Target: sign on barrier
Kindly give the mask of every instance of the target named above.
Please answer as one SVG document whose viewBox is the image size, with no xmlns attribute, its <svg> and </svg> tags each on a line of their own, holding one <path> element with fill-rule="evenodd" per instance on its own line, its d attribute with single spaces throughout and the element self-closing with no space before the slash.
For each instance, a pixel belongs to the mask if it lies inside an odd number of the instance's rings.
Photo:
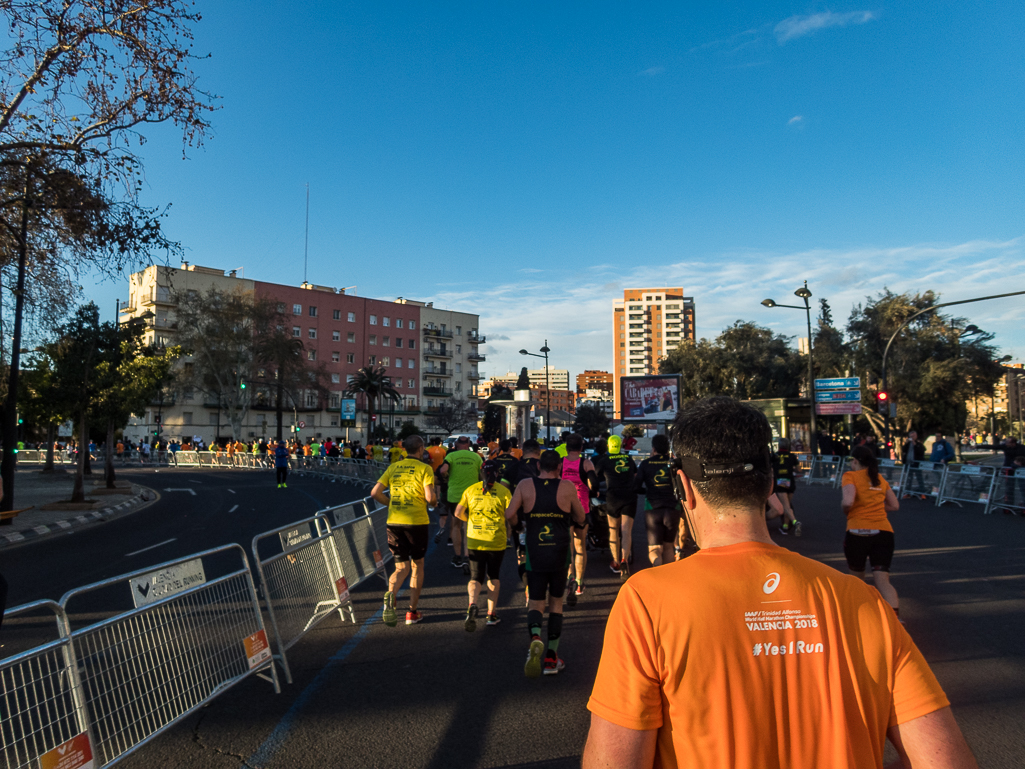
<svg viewBox="0 0 1025 769">
<path fill-rule="evenodd" d="M 885 479 L 895 494 L 899 495 L 901 491 L 905 467 L 903 463 L 897 460 L 885 459 L 878 459 L 878 469 L 879 475 Z"/>
<path fill-rule="evenodd" d="M 809 472 L 807 476 L 807 483 L 810 485 L 820 484 L 825 485 L 834 485 L 838 482 L 840 475 L 840 469 L 843 463 L 843 458 L 835 455 L 820 455 L 813 458 Z"/>
<path fill-rule="evenodd" d="M 386 548 L 387 541 L 386 534 L 387 508 L 379 507 L 367 515 L 333 527 L 331 531 L 341 565 L 342 575 L 346 577 L 350 589 L 364 581 L 372 575 L 382 573 L 386 560 L 392 557 L 391 551 Z M 382 553 L 386 553 L 385 557 L 381 558 Z M 384 538 L 379 537 L 383 532 Z"/>
<path fill-rule="evenodd" d="M 987 506 L 991 495 L 996 468 L 989 466 L 953 464 L 947 466 L 940 492 L 937 499 L 937 505 L 951 502 L 961 506 L 965 503 L 975 503 Z"/>
<path fill-rule="evenodd" d="M 319 513 L 314 517 L 257 535 L 252 539 L 252 549 L 274 640 L 274 658 L 281 666 L 289 684 L 292 680 L 287 651 L 311 629 L 336 609 L 344 621 L 344 616 L 336 585 L 337 580 L 343 573 L 337 555 L 328 520 L 323 514 Z M 349 605 L 350 617 L 355 621 L 354 612 Z"/>
<path fill-rule="evenodd" d="M 1025 468 L 996 468 L 990 496 L 985 513 L 992 513 L 994 509 L 998 509 L 1025 516 Z"/>
<path fill-rule="evenodd" d="M 938 498 L 943 485 L 943 480 L 947 470 L 947 465 L 928 461 L 914 461 L 907 464 L 903 481 L 903 494 Z"/>
<path fill-rule="evenodd" d="M 10 609 L 5 613 L 5 645 L 11 647 L 11 635 L 17 636 L 22 617 L 27 624 L 38 625 L 40 611 L 51 615 L 56 624 L 51 639 L 0 661 L 0 753 L 5 767 L 56 766 L 53 758 L 66 754 L 91 758 L 92 750 L 85 701 L 74 658 L 65 611 L 55 601 L 43 600 Z M 80 762 L 76 766 L 87 767 L 88 763 Z"/>
<path fill-rule="evenodd" d="M 71 590 L 59 602 L 63 610 L 87 596 L 91 612 L 106 599 L 122 606 L 128 598 L 124 591 L 131 586 L 131 581 L 150 572 L 172 569 L 194 559 L 202 559 L 208 576 L 212 568 L 221 575 L 147 605 L 118 613 L 94 624 L 72 630 L 71 637 L 90 724 L 97 767 L 105 767 L 133 751 L 248 676 L 268 670 L 276 691 L 280 691 L 276 670 L 268 660 L 251 667 L 249 638 L 265 630 L 247 558 L 240 545 L 232 544 Z"/>
</svg>

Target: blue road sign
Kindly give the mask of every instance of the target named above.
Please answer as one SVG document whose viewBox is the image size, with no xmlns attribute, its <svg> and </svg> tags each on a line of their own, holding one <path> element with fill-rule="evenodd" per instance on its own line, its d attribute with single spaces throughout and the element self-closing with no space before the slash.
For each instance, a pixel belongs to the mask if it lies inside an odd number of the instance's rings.
<svg viewBox="0 0 1025 769">
<path fill-rule="evenodd" d="M 860 390 L 841 390 L 837 391 L 832 391 L 816 392 L 815 397 L 816 402 L 860 402 L 861 398 Z"/>
<path fill-rule="evenodd" d="M 830 378 L 816 379 L 814 385 L 816 390 L 860 389 L 860 377 L 849 377 L 847 378 Z"/>
</svg>

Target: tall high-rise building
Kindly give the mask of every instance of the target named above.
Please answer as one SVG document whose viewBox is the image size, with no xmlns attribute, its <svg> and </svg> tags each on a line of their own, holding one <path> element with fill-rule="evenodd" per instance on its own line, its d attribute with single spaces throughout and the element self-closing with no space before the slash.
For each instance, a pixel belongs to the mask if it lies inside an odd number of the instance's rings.
<svg viewBox="0 0 1025 769">
<path fill-rule="evenodd" d="M 620 418 L 620 377 L 657 373 L 659 362 L 683 340 L 695 341 L 695 306 L 693 297 L 684 296 L 682 287 L 625 289 L 622 299 L 613 300 L 614 379 L 615 417 Z"/>
</svg>

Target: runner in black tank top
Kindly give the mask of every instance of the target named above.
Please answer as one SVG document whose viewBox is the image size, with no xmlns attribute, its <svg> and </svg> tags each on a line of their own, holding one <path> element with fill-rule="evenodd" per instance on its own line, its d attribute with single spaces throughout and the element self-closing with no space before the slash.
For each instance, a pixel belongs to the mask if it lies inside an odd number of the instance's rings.
<svg viewBox="0 0 1025 769">
<path fill-rule="evenodd" d="M 525 512 L 526 538 L 526 566 L 528 572 L 552 572 L 561 571 L 563 578 L 561 588 L 553 584 L 552 595 L 561 596 L 565 588 L 566 568 L 569 562 L 569 550 L 571 538 L 571 518 L 570 511 L 559 508 L 557 497 L 561 480 L 557 478 L 551 479 L 532 478 L 536 500 L 531 510 Z M 535 600 L 544 600 L 542 595 Z"/>
<path fill-rule="evenodd" d="M 518 479 L 535 478 L 539 476 L 540 471 L 539 467 L 540 445 L 536 440 L 528 439 L 523 443 L 523 454 L 518 463 Z M 517 566 L 519 577 L 526 591 L 526 564 L 525 536 L 523 516 L 522 516 L 512 528 L 513 535 L 516 546 Z"/>
</svg>

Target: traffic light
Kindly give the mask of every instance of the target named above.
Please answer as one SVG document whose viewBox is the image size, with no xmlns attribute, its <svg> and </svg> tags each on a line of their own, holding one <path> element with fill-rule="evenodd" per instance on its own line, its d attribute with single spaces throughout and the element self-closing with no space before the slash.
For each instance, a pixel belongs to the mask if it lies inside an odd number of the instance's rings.
<svg viewBox="0 0 1025 769">
<path fill-rule="evenodd" d="M 247 384 L 244 380 L 240 380 L 240 385 L 239 385 L 241 390 L 245 390 L 247 386 Z"/>
<path fill-rule="evenodd" d="M 19 417 L 17 421 L 18 425 L 22 425 L 24 423 L 24 419 Z"/>
<path fill-rule="evenodd" d="M 888 415 L 890 412 L 890 403 L 889 394 L 885 391 L 880 390 L 876 394 L 876 408 L 877 412 L 883 415 Z"/>
</svg>

